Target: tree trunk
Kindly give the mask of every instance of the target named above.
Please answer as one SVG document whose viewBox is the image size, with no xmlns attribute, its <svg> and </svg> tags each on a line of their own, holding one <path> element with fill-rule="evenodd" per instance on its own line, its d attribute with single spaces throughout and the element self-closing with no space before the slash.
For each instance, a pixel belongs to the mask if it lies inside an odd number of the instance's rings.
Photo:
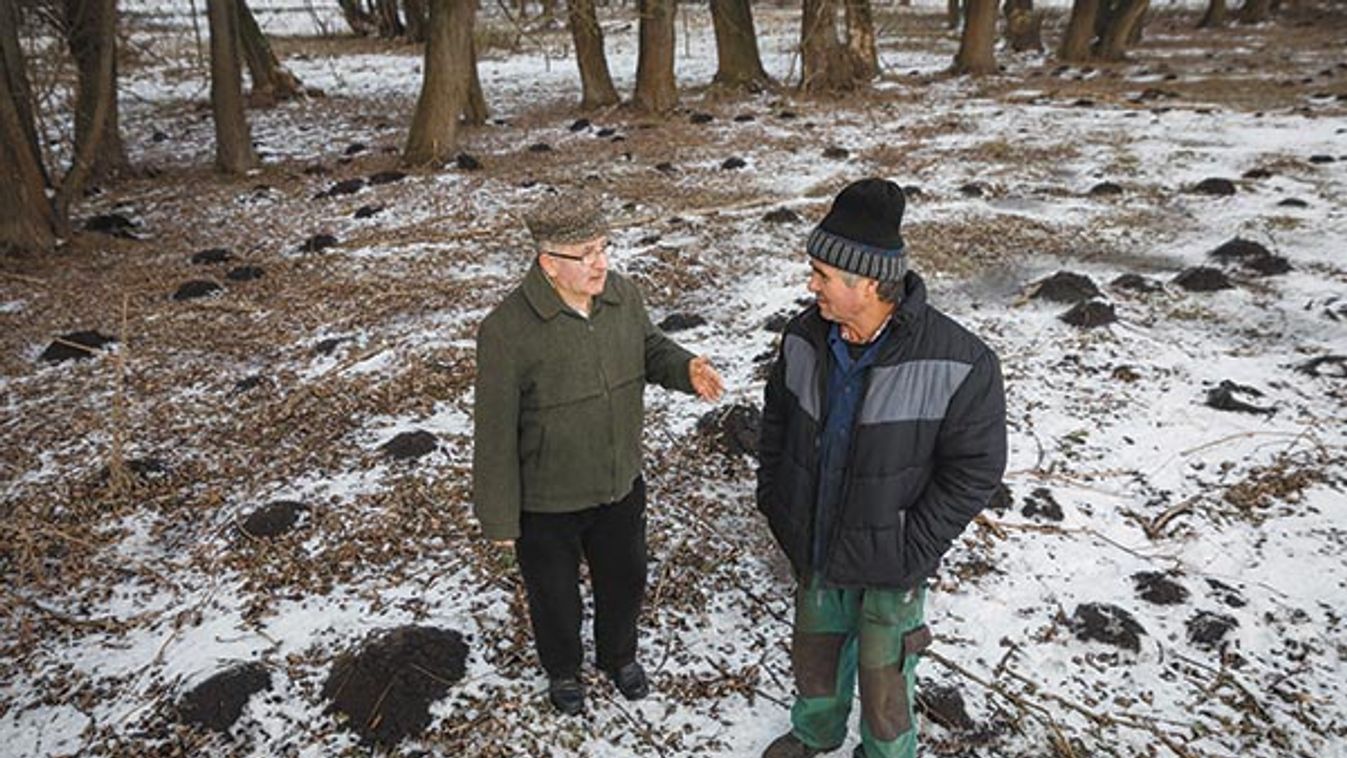
<svg viewBox="0 0 1347 758">
<path fill-rule="evenodd" d="M 98 0 L 67 0 L 64 4 L 67 43 L 75 61 L 78 74 L 78 86 L 75 110 L 75 142 L 80 145 L 87 140 L 100 92 L 100 69 L 103 44 L 115 45 L 115 3 L 111 9 L 114 17 L 108 25 L 101 17 L 102 3 Z M 114 48 L 111 78 L 113 84 L 109 89 L 110 102 L 101 143 L 94 152 L 92 177 L 99 178 L 125 173 L 129 170 L 130 164 L 119 130 L 115 53 Z M 110 27 L 114 33 L 104 40 L 101 31 Z"/>
<path fill-rule="evenodd" d="M 1271 0 L 1246 0 L 1240 10 L 1239 21 L 1242 24 L 1256 24 L 1265 21 L 1268 17 L 1271 5 Z"/>
<path fill-rule="evenodd" d="M 67 236 L 69 232 L 69 213 L 74 200 L 79 197 L 93 170 L 97 153 L 103 142 L 116 84 L 114 77 L 115 65 L 116 0 L 86 0 L 96 4 L 91 17 L 98 19 L 97 26 L 88 30 L 100 40 L 96 46 L 99 52 L 89 92 L 81 92 L 80 98 L 90 101 L 87 128 L 82 139 L 76 140 L 71 166 L 63 179 L 56 198 L 54 211 L 55 231 L 58 236 Z"/>
<path fill-rule="evenodd" d="M 1129 42 L 1134 36 L 1149 5 L 1149 0 L 1125 0 L 1117 9 L 1100 39 L 1096 49 L 1096 57 L 1103 60 L 1121 60 Z"/>
<path fill-rule="evenodd" d="M 997 12 L 996 0 L 967 0 L 965 7 L 965 19 L 960 48 L 956 56 L 953 68 L 954 73 L 981 75 L 994 73 L 998 70 L 994 55 L 995 27 Z"/>
<path fill-rule="evenodd" d="M 1043 13 L 1034 11 L 1033 0 L 1005 0 L 1003 7 L 1005 19 L 1004 35 L 1009 46 L 1016 51 L 1043 51 L 1041 31 L 1043 20 Z"/>
<path fill-rule="evenodd" d="M 404 164 L 414 166 L 444 163 L 456 150 L 460 115 L 465 111 L 470 87 L 472 51 L 472 35 L 476 0 L 430 0 L 429 36 L 426 48 L 422 88 L 414 114 L 402 160 Z"/>
<path fill-rule="evenodd" d="M 1207 28 L 1224 26 L 1228 20 L 1228 9 L 1225 0 L 1209 0 L 1205 14 L 1198 24 L 1198 28 Z"/>
<path fill-rule="evenodd" d="M 303 87 L 297 78 L 280 64 L 271 47 L 245 0 L 234 0 L 237 5 L 242 49 L 252 82 L 250 101 L 254 107 L 264 107 L 272 105 L 278 101 L 294 98 L 303 93 Z"/>
<path fill-rule="evenodd" d="M 406 24 L 406 36 L 409 41 L 423 45 L 427 40 L 428 18 L 425 0 L 404 0 L 403 5 Z"/>
<path fill-rule="evenodd" d="M 250 133 L 244 112 L 239 55 L 238 12 L 234 0 L 206 0 L 210 29 L 211 67 L 211 100 L 216 132 L 216 167 L 219 172 L 230 174 L 241 174 L 256 166 L 258 162 L 252 147 Z"/>
<path fill-rule="evenodd" d="M 674 17 L 676 6 L 675 0 L 639 0 L 640 25 L 639 32 L 639 47 L 636 84 L 633 100 L 637 107 L 650 113 L 663 113 L 673 108 L 677 103 L 677 92 L 674 75 L 675 30 Z"/>
<path fill-rule="evenodd" d="M 397 0 L 375 0 L 375 19 L 380 38 L 395 39 L 404 35 L 405 28 L 399 16 Z"/>
<path fill-rule="evenodd" d="M 359 0 L 337 0 L 344 17 L 351 29 L 358 36 L 368 36 L 377 29 L 373 18 L 362 6 Z"/>
<path fill-rule="evenodd" d="M 873 14 L 869 0 L 845 0 L 847 42 L 856 66 L 856 76 L 865 79 L 872 79 L 879 75 L 879 63 Z"/>
<path fill-rule="evenodd" d="M 962 17 L 961 0 L 947 0 L 947 26 L 950 30 L 958 28 Z"/>
<path fill-rule="evenodd" d="M 803 79 L 800 86 L 803 91 L 816 93 L 844 91 L 854 89 L 858 82 L 856 63 L 850 50 L 840 43 L 836 27 L 836 0 L 803 0 L 801 42 Z"/>
<path fill-rule="evenodd" d="M 605 55 L 602 31 L 599 25 L 593 0 L 571 0 L 568 4 L 569 22 L 576 51 L 576 56 L 582 83 L 582 109 L 593 109 L 619 103 L 619 97 L 612 81 Z"/>
<path fill-rule="evenodd" d="M 485 124 L 489 114 L 478 72 L 477 55 L 474 40 L 470 44 L 469 84 L 468 96 L 464 112 L 464 119 L 467 124 L 480 125 Z"/>
<path fill-rule="evenodd" d="M 1058 56 L 1064 62 L 1078 63 L 1087 61 L 1090 57 L 1091 43 L 1095 35 L 1096 18 L 1099 14 L 1100 0 L 1074 0 L 1071 13 Z"/>
<path fill-rule="evenodd" d="M 749 0 L 713 0 L 710 4 L 713 25 L 716 39 L 718 68 L 713 80 L 717 84 L 754 92 L 760 91 L 770 80 L 762 66 Z"/>
<path fill-rule="evenodd" d="M 36 141 L 26 73 L 18 37 L 19 15 L 14 0 L 0 0 L 0 253 L 39 253 L 52 251 L 55 241 L 54 209 L 46 194 L 47 180 Z"/>
</svg>

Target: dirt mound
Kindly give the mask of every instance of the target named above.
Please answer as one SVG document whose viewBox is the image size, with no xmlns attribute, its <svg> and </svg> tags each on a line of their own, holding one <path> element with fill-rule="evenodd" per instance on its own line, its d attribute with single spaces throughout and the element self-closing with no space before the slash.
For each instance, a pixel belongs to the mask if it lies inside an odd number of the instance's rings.
<svg viewBox="0 0 1347 758">
<path fill-rule="evenodd" d="M 308 506 L 300 502 L 283 500 L 273 502 L 256 509 L 243 521 L 241 528 L 248 534 L 255 537 L 275 537 L 290 531 L 297 523 L 301 515 L 309 510 Z"/>
<path fill-rule="evenodd" d="M 260 662 L 249 662 L 233 666 L 210 677 L 185 694 L 178 706 L 179 720 L 184 723 L 197 724 L 216 731 L 225 732 L 236 722 L 248 700 L 257 692 L 270 689 L 272 685 L 270 671 Z"/>
<path fill-rule="evenodd" d="M 396 460 L 405 460 L 419 458 L 434 451 L 438 444 L 436 436 L 428 431 L 420 430 L 409 432 L 402 432 L 380 446 L 389 456 Z"/>
<path fill-rule="evenodd" d="M 1084 329 L 1107 325 L 1117 321 L 1116 313 L 1113 305 L 1100 301 L 1092 301 L 1078 303 L 1059 317 L 1065 323 Z"/>
<path fill-rule="evenodd" d="M 755 455 L 761 423 L 761 413 L 756 407 L 743 404 L 736 404 L 726 408 L 715 409 L 703 415 L 697 422 L 698 433 L 708 440 L 712 448 L 727 456 L 748 455 Z"/>
<path fill-rule="evenodd" d="M 1160 605 L 1170 605 L 1183 603 L 1190 595 L 1187 589 L 1175 581 L 1167 574 L 1163 572 L 1139 572 L 1131 577 L 1135 583 L 1136 589 L 1140 597 L 1149 602 Z"/>
<path fill-rule="evenodd" d="M 1204 611 L 1199 611 L 1196 615 L 1187 620 L 1186 625 L 1188 639 L 1197 647 L 1204 649 L 1213 650 L 1219 648 L 1225 636 L 1239 625 L 1237 620 L 1232 616 Z"/>
<path fill-rule="evenodd" d="M 43 361 L 54 364 L 70 360 L 78 360 L 90 358 L 105 345 L 116 342 L 115 338 L 102 334 L 95 330 L 85 330 L 61 335 L 52 341 L 38 358 Z"/>
<path fill-rule="evenodd" d="M 1199 266 L 1184 270 L 1172 280 L 1175 284 L 1186 290 L 1194 292 L 1207 292 L 1233 288 L 1233 284 L 1223 272 L 1217 269 Z"/>
<path fill-rule="evenodd" d="M 388 748 L 407 736 L 421 732 L 429 722 L 428 704 L 444 696 L 451 685 L 463 678 L 468 650 L 462 637 L 457 631 L 421 626 L 405 626 L 371 635 L 356 651 L 342 655 L 335 662 L 322 690 L 322 696 L 332 701 L 332 708 L 347 717 L 347 724 L 367 744 L 372 742 Z"/>
<path fill-rule="evenodd" d="M 1070 621 L 1071 628 L 1076 637 L 1083 641 L 1095 641 L 1136 652 L 1140 651 L 1140 636 L 1146 634 L 1144 628 L 1126 611 L 1116 606 L 1102 603 L 1085 603 L 1076 608 Z"/>
<path fill-rule="evenodd" d="M 1064 303 L 1076 303 L 1089 300 L 1101 294 L 1094 282 L 1087 276 L 1068 271 L 1060 271 L 1031 285 L 1029 295 L 1030 299 L 1042 299 Z"/>
</svg>

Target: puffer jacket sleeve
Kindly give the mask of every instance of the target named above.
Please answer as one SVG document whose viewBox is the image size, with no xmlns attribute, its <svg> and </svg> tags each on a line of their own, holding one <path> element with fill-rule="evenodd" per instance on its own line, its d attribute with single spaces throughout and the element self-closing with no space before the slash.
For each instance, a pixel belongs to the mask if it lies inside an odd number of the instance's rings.
<svg viewBox="0 0 1347 758">
<path fill-rule="evenodd" d="M 785 354 L 782 342 L 779 346 L 765 388 L 757 456 L 758 460 L 756 494 L 756 504 L 759 511 L 766 513 L 772 507 L 773 479 L 777 472 L 783 451 L 786 420 L 789 399 L 785 384 Z"/>
<path fill-rule="evenodd" d="M 914 586 L 934 572 L 941 558 L 955 539 L 987 504 L 1004 474 L 1007 452 L 1006 412 L 1003 382 L 999 362 L 989 348 L 975 362 L 969 374 L 950 402 L 936 442 L 934 471 L 925 489 L 908 511 L 903 550 L 903 586 Z"/>
<path fill-rule="evenodd" d="M 502 324 L 488 317 L 480 326 L 477 341 L 477 370 L 475 388 L 473 469 L 473 493 L 474 511 L 486 538 L 494 540 L 508 540 L 518 538 L 521 504 L 521 491 L 519 449 L 520 390 L 517 365 L 508 348 L 507 335 L 501 333 Z"/>
</svg>

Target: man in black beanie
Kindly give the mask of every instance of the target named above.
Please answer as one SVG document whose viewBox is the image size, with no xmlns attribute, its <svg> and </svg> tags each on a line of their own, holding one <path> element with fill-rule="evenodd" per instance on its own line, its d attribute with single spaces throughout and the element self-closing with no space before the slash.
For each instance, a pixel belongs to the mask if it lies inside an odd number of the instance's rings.
<svg viewBox="0 0 1347 758">
<path fill-rule="evenodd" d="M 924 281 L 909 268 L 900 228 L 905 205 L 902 188 L 883 179 L 864 179 L 844 188 L 806 242 L 812 270 L 807 287 L 817 300 L 788 323 L 765 391 L 756 498 L 773 534 L 790 561 L 798 583 L 792 644 L 797 697 L 791 712 L 792 729 L 768 746 L 763 758 L 805 758 L 836 749 L 845 741 L 853 686 L 859 678 L 862 738 L 852 755 L 864 758 L 912 758 L 917 746 L 914 709 L 915 665 L 932 638 L 923 618 L 925 584 L 952 543 L 989 500 L 1004 471 L 1007 448 L 1003 384 L 998 359 L 985 343 L 927 303 Z"/>
</svg>

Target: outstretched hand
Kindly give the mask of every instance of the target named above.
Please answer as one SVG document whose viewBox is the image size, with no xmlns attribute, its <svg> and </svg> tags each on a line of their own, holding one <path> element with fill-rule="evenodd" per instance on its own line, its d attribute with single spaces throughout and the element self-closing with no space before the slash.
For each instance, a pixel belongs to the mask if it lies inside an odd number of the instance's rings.
<svg viewBox="0 0 1347 758">
<path fill-rule="evenodd" d="M 723 393 L 724 387 L 722 378 L 706 357 L 698 356 L 689 361 L 689 375 L 692 386 L 698 395 L 704 400 L 711 402 L 719 400 Z"/>
</svg>

